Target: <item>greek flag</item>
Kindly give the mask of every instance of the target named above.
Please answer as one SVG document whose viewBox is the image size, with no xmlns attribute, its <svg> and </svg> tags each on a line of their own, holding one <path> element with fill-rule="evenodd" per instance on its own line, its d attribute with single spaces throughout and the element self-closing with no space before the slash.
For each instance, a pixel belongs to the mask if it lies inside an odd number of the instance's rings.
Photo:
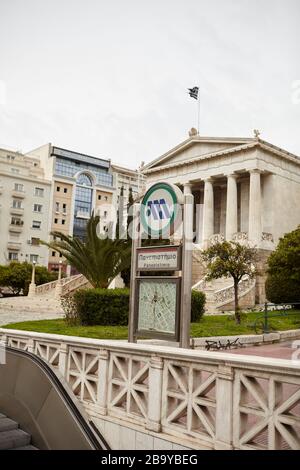
<svg viewBox="0 0 300 470">
<path fill-rule="evenodd" d="M 197 100 L 198 99 L 198 95 L 199 87 L 195 87 L 191 88 L 188 88 L 190 97 L 191 97 Z"/>
</svg>

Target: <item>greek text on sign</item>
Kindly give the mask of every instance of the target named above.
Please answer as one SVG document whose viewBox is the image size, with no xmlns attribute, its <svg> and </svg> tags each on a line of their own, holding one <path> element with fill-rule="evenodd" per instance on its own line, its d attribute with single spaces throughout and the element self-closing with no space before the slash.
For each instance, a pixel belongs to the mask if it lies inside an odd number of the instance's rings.
<svg viewBox="0 0 300 470">
<path fill-rule="evenodd" d="M 139 271 L 146 270 L 180 270 L 180 256 L 181 254 L 180 247 L 176 246 L 167 246 L 164 247 L 139 248 L 137 254 L 137 268 Z"/>
</svg>

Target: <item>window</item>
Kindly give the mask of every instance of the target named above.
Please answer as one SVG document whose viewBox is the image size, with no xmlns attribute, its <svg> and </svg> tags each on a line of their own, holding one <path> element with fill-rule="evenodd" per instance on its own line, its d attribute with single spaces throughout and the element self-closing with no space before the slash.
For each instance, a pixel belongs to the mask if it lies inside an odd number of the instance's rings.
<svg viewBox="0 0 300 470">
<path fill-rule="evenodd" d="M 34 204 L 34 212 L 42 212 L 42 205 L 40 204 Z"/>
<path fill-rule="evenodd" d="M 61 191 L 60 190 L 60 186 L 57 186 L 56 189 L 57 192 Z"/>
<path fill-rule="evenodd" d="M 32 228 L 39 229 L 41 228 L 41 221 L 37 221 L 33 220 L 32 223 Z"/>
<path fill-rule="evenodd" d="M 67 193 L 68 189 L 66 188 L 64 188 L 64 193 Z"/>
<path fill-rule="evenodd" d="M 44 195 L 44 189 L 42 188 L 36 187 L 34 190 L 34 195 L 39 197 L 43 197 Z"/>
<path fill-rule="evenodd" d="M 63 204 L 63 213 L 66 213 L 67 207 L 67 206 L 64 202 Z"/>
<path fill-rule="evenodd" d="M 74 177 L 77 172 L 84 170 L 88 170 L 93 173 L 98 184 L 107 186 L 111 187 L 113 184 L 113 175 L 108 173 L 108 168 L 101 168 L 97 165 L 91 165 L 84 162 L 77 162 L 69 160 L 67 161 L 64 159 L 56 157 L 55 172 L 58 175 L 69 176 Z"/>
<path fill-rule="evenodd" d="M 54 251 L 52 251 L 52 257 L 55 257 L 56 256 L 56 252 Z"/>
<path fill-rule="evenodd" d="M 18 199 L 14 199 L 13 202 L 13 206 L 11 207 L 18 209 L 22 209 L 22 201 Z"/>
<path fill-rule="evenodd" d="M 59 202 L 56 202 L 55 204 L 55 208 L 56 212 L 59 212 Z"/>
<path fill-rule="evenodd" d="M 109 200 L 108 199 L 108 196 L 105 196 L 105 201 Z"/>
<path fill-rule="evenodd" d="M 18 259 L 18 253 L 14 252 L 9 252 L 8 254 L 8 258 L 10 261 L 14 261 L 12 260 L 17 261 Z"/>
<path fill-rule="evenodd" d="M 80 174 L 77 179 L 77 184 L 85 186 L 92 186 L 92 182 L 89 176 L 85 174 Z"/>
<path fill-rule="evenodd" d="M 104 218 L 108 218 L 107 217 L 108 212 L 106 211 L 104 211 Z"/>
<path fill-rule="evenodd" d="M 23 184 L 15 183 L 14 186 L 14 190 L 17 191 L 22 192 L 24 191 L 24 187 Z"/>
<path fill-rule="evenodd" d="M 98 195 L 98 200 L 101 200 L 102 198 L 102 196 L 100 195 Z"/>
<path fill-rule="evenodd" d="M 14 225 L 23 225 L 24 221 L 23 223 L 23 220 L 18 217 L 12 217 L 11 220 L 11 224 Z"/>
<path fill-rule="evenodd" d="M 55 225 L 56 224 L 58 223 L 58 219 L 56 217 L 54 220 Z"/>
<path fill-rule="evenodd" d="M 38 261 L 38 255 L 34 254 L 30 254 L 30 262 L 33 263 L 33 262 L 37 263 Z"/>
<path fill-rule="evenodd" d="M 59 257 L 62 258 L 62 254 L 60 252 Z"/>
<path fill-rule="evenodd" d="M 38 246 L 40 242 L 40 238 L 36 238 L 32 237 L 31 240 L 31 245 Z"/>
<path fill-rule="evenodd" d="M 65 219 L 62 219 L 62 225 L 65 225 Z"/>
</svg>

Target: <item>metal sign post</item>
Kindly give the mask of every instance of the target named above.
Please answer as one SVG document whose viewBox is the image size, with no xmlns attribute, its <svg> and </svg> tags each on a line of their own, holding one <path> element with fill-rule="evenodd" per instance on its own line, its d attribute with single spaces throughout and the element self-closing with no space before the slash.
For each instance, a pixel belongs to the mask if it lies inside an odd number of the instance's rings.
<svg viewBox="0 0 300 470">
<path fill-rule="evenodd" d="M 179 342 L 180 347 L 189 348 L 190 341 L 192 262 L 193 220 L 193 198 L 192 194 L 183 195 L 179 188 L 168 183 L 163 182 L 155 184 L 148 189 L 141 203 L 134 206 L 131 276 L 129 332 L 128 338 L 129 342 L 136 342 L 137 336 L 166 339 Z M 154 246 L 141 247 L 141 239 L 142 231 L 155 238 L 167 238 L 176 232 L 182 221 L 181 217 L 184 213 L 182 242 L 180 245 Z M 161 273 L 161 275 L 152 275 L 152 273 Z"/>
<path fill-rule="evenodd" d="M 191 298 L 192 276 L 192 253 L 193 231 L 193 194 L 186 194 L 184 197 L 184 205 L 183 232 L 183 238 L 182 242 L 183 246 L 182 250 L 183 254 L 182 267 L 182 283 L 181 306 L 180 336 L 180 347 L 185 348 L 190 348 L 190 332 L 191 310 Z"/>
<path fill-rule="evenodd" d="M 132 242 L 131 265 L 130 295 L 129 315 L 128 336 L 128 342 L 136 342 L 135 327 L 134 321 L 135 323 L 134 313 L 135 309 L 136 289 L 136 271 L 137 249 L 139 248 L 141 240 L 140 237 L 140 221 L 139 223 L 140 215 L 140 204 L 136 203 L 133 207 L 132 235 Z"/>
</svg>

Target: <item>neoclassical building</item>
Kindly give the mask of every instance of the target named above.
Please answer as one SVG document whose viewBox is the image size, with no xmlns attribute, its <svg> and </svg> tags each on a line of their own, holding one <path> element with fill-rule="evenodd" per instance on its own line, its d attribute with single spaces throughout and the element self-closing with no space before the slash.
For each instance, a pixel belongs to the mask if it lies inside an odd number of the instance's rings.
<svg viewBox="0 0 300 470">
<path fill-rule="evenodd" d="M 300 158 L 259 138 L 259 134 L 256 130 L 253 138 L 224 138 L 199 136 L 195 130 L 191 129 L 189 138 L 145 166 L 143 172 L 147 178 L 147 187 L 158 181 L 167 181 L 183 187 L 185 192 L 190 192 L 194 195 L 195 207 L 194 227 L 195 233 L 195 250 L 206 247 L 214 240 L 235 240 L 248 243 L 258 248 L 264 263 L 267 256 L 275 247 L 280 237 L 300 225 Z M 256 279 L 256 303 L 264 300 L 263 279 Z"/>
</svg>

